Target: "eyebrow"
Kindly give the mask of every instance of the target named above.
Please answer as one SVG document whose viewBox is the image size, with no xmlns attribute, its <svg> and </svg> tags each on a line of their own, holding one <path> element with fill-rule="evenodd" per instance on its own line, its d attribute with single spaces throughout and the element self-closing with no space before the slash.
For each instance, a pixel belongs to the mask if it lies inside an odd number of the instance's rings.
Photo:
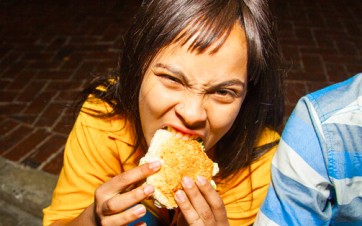
<svg viewBox="0 0 362 226">
<path fill-rule="evenodd" d="M 187 79 L 183 72 L 177 69 L 167 65 L 160 63 L 158 63 L 154 66 L 157 67 L 163 68 L 171 72 L 176 75 L 181 77 L 186 80 L 187 80 Z"/>
<path fill-rule="evenodd" d="M 233 86 L 234 85 L 240 85 L 244 90 L 247 84 L 238 79 L 233 79 L 221 83 L 214 86 L 210 87 L 210 89 L 214 90 L 221 87 Z M 188 82 L 188 80 L 184 73 L 181 71 L 177 69 L 167 65 L 161 63 L 157 63 L 154 67 L 158 67 L 163 68 L 182 78 L 184 81 Z"/>
</svg>

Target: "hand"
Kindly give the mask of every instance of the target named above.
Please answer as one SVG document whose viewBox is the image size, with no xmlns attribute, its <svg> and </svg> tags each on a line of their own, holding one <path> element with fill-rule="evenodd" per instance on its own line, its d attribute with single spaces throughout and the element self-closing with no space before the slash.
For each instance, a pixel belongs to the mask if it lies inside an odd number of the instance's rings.
<svg viewBox="0 0 362 226">
<path fill-rule="evenodd" d="M 227 218 L 226 210 L 223 202 L 221 198 L 215 190 L 207 180 L 203 177 L 199 176 L 197 179 L 196 183 L 192 181 L 192 179 L 188 177 L 183 178 L 182 183 L 184 191 L 180 190 L 176 192 L 175 199 L 182 213 L 179 217 L 177 225 L 194 225 L 201 226 L 208 225 L 206 226 L 218 225 L 229 225 Z"/>
<path fill-rule="evenodd" d="M 136 187 L 136 183 L 159 171 L 161 164 L 160 162 L 154 162 L 152 163 L 147 163 L 125 172 L 115 177 L 103 184 L 96 190 L 95 195 L 94 212 L 93 210 L 95 220 L 98 225 L 125 225 L 132 222 L 146 214 L 146 209 L 144 205 L 137 203 L 149 197 L 153 194 L 154 190 L 152 186 L 143 184 L 143 185 Z"/>
</svg>

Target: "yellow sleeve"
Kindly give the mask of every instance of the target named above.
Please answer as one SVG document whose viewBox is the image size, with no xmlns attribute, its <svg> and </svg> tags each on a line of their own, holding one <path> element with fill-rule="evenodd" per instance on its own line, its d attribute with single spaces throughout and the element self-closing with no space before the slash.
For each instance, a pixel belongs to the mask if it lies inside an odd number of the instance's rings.
<svg viewBox="0 0 362 226">
<path fill-rule="evenodd" d="M 122 165 L 122 160 L 126 159 L 132 151 L 132 147 L 129 141 L 131 140 L 129 133 L 124 125 L 120 125 L 121 120 L 106 120 L 93 117 L 85 113 L 80 113 L 66 143 L 63 167 L 59 177 L 58 182 L 54 191 L 51 205 L 43 210 L 44 214 L 43 225 L 49 225 L 53 222 L 60 219 L 72 219 L 76 217 L 87 207 L 93 203 L 95 189 L 106 181 L 123 171 L 132 168 L 136 166 L 131 158 L 127 163 Z M 114 138 L 118 136 L 123 138 L 126 142 Z"/>
<path fill-rule="evenodd" d="M 264 199 L 265 199 L 271 178 L 271 166 L 272 158 L 276 150 L 276 147 L 273 148 L 257 160 L 253 162 L 251 166 L 243 169 L 234 177 L 229 181 L 217 185 L 218 187 L 219 193 L 224 202 L 226 209 L 230 225 L 233 226 L 248 225 L 252 225 L 255 220 L 258 211 Z M 270 130 L 265 130 L 262 135 L 257 145 L 258 146 L 279 140 L 279 134 Z"/>
</svg>

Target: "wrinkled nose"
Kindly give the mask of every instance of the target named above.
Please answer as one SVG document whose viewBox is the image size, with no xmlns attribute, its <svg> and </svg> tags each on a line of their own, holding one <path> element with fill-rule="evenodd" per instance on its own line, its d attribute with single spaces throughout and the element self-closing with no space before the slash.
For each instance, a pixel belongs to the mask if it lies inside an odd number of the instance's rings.
<svg viewBox="0 0 362 226">
<path fill-rule="evenodd" d="M 185 97 L 183 101 L 180 101 L 180 103 L 176 105 L 175 109 L 176 113 L 178 116 L 183 122 L 187 127 L 193 129 L 202 127 L 205 125 L 207 118 L 207 113 L 205 107 L 203 95 L 187 95 L 187 97 Z"/>
</svg>

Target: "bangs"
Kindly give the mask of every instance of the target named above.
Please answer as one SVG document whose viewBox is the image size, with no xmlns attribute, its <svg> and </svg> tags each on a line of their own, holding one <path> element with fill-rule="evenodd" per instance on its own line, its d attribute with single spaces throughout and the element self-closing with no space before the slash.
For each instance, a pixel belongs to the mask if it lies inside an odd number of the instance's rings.
<svg viewBox="0 0 362 226">
<path fill-rule="evenodd" d="M 173 43 L 177 42 L 181 42 L 181 45 L 185 45 L 186 43 L 190 43 L 188 49 L 190 52 L 197 51 L 198 53 L 202 53 L 210 48 L 210 54 L 217 52 L 219 48 L 223 45 L 231 31 L 236 22 L 242 26 L 240 18 L 240 14 L 239 7 L 237 6 L 235 1 L 231 1 L 224 5 L 225 4 L 220 3 L 217 7 L 216 3 L 204 7 L 191 18 L 193 18 L 174 40 Z"/>
</svg>

